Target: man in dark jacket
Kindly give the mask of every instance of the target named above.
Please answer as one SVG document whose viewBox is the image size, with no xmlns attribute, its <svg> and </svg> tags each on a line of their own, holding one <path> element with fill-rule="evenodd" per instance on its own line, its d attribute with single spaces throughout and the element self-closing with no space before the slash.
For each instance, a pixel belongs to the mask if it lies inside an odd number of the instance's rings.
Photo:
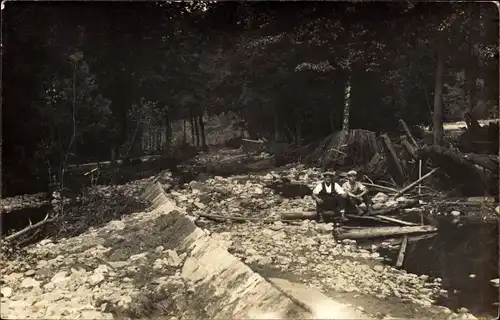
<svg viewBox="0 0 500 320">
<path fill-rule="evenodd" d="M 320 222 L 324 222 L 324 213 L 328 212 L 332 212 L 336 214 L 340 214 L 340 219 L 345 219 L 344 215 L 345 211 L 345 201 L 346 193 L 338 183 L 334 182 L 335 172 L 328 171 L 323 174 L 323 181 L 318 184 L 314 189 L 312 195 L 316 202 L 318 216 Z"/>
</svg>

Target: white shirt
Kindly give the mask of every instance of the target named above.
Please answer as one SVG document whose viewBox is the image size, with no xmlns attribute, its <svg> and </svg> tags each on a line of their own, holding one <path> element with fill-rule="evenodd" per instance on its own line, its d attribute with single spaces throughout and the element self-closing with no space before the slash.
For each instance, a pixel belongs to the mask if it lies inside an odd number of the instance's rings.
<svg viewBox="0 0 500 320">
<path fill-rule="evenodd" d="M 335 191 L 340 195 L 343 195 L 345 192 L 341 186 L 339 184 L 335 183 L 334 182 L 334 187 Z M 323 182 L 321 182 L 314 188 L 313 193 L 314 195 L 318 195 L 321 191 L 323 187 Z M 329 185 L 325 183 L 325 188 L 327 193 L 330 193 L 332 188 L 332 184 Z"/>
<path fill-rule="evenodd" d="M 357 181 L 356 181 L 352 184 L 348 181 L 342 185 L 342 188 L 346 191 L 356 194 L 360 194 L 360 193 L 365 191 L 366 189 L 366 187 L 361 183 Z"/>
</svg>

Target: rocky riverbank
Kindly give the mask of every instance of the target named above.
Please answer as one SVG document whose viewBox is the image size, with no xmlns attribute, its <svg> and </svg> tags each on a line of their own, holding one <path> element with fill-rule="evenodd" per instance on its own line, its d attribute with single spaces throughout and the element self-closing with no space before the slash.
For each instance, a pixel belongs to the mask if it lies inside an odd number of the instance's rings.
<svg viewBox="0 0 500 320">
<path fill-rule="evenodd" d="M 193 289 L 179 277 L 185 255 L 165 246 L 169 236 L 164 229 L 164 217 L 155 212 L 141 211 L 112 221 L 75 236 L 54 241 L 47 239 L 26 248 L 26 252 L 13 259 L 2 262 L 2 318 L 16 317 L 31 318 L 91 318 L 100 319 L 121 316 L 139 317 L 153 314 L 182 319 L 206 316 L 202 311 L 188 301 Z M 452 311 L 434 304 L 437 297 L 445 293 L 439 279 L 430 279 L 426 276 L 419 276 L 381 264 L 382 259 L 375 250 L 360 249 L 353 240 L 335 241 L 332 236 L 332 225 L 306 221 L 290 224 L 278 222 L 271 224 L 252 223 L 236 224 L 224 224 L 198 219 L 197 223 L 224 247 L 264 277 L 277 277 L 286 278 L 315 287 L 331 297 L 348 304 L 376 318 L 384 319 L 422 317 L 436 319 L 475 319 L 466 309 Z M 181 189 L 170 190 L 169 197 L 196 220 L 197 213 L 206 212 L 222 215 L 235 215 L 264 218 L 275 217 L 281 212 L 314 205 L 309 196 L 287 199 L 265 186 L 278 177 L 285 177 L 313 186 L 319 177 L 319 170 L 291 168 L 285 171 L 258 175 L 237 176 L 228 178 L 216 177 L 200 182 L 192 182 Z M 163 178 L 153 177 L 124 186 L 98 187 L 101 201 L 111 201 L 117 192 L 135 198 L 153 181 L 160 180 L 168 188 L 169 174 L 163 174 Z"/>
</svg>

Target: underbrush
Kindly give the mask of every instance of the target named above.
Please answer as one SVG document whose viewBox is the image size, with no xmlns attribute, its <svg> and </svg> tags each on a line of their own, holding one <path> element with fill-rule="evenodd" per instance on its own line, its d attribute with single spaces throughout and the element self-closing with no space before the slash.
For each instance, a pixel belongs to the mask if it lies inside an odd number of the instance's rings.
<svg viewBox="0 0 500 320">
<path fill-rule="evenodd" d="M 24 248 L 28 245 L 36 243 L 44 239 L 50 238 L 55 241 L 65 238 L 77 236 L 85 232 L 90 228 L 98 228 L 113 220 L 118 220 L 125 215 L 144 210 L 148 207 L 148 203 L 139 196 L 145 187 L 140 183 L 144 181 L 137 181 L 128 185 L 86 187 L 73 199 L 64 199 L 67 200 L 56 204 L 47 212 L 42 212 L 50 222 L 38 228 L 34 228 L 28 232 L 10 241 L 2 239 L 0 245 L 0 258 L 2 262 L 6 260 L 19 259 L 26 255 Z"/>
</svg>

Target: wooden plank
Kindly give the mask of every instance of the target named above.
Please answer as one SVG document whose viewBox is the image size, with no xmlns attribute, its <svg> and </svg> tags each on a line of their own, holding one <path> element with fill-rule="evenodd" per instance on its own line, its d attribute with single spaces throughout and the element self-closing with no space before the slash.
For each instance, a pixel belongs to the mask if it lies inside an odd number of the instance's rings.
<svg viewBox="0 0 500 320">
<path fill-rule="evenodd" d="M 402 243 L 399 251 L 398 256 L 396 263 L 396 267 L 399 268 L 403 265 L 405 254 L 408 242 L 408 236 L 405 236 Z"/>
</svg>

